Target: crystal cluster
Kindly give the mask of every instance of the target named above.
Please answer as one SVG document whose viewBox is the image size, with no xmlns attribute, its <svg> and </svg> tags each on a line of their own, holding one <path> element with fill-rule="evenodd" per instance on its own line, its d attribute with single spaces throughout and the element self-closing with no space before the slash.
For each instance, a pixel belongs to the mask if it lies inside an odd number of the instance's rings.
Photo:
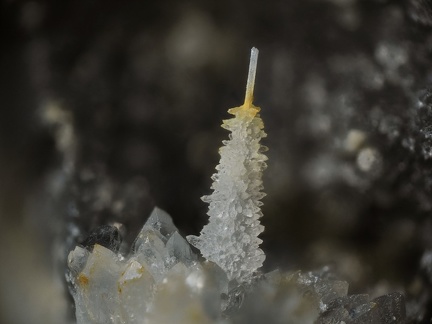
<svg viewBox="0 0 432 324">
<path fill-rule="evenodd" d="M 258 220 L 262 216 L 260 200 L 263 196 L 262 173 L 266 166 L 265 148 L 259 142 L 266 136 L 258 108 L 252 104 L 254 83 L 258 51 L 253 48 L 245 101 L 243 105 L 228 111 L 236 117 L 223 122 L 223 127 L 231 131 L 230 138 L 220 150 L 221 160 L 213 177 L 212 194 L 202 199 L 209 204 L 209 223 L 203 228 L 199 237 L 189 236 L 188 241 L 200 251 L 206 260 L 199 259 L 189 244 L 179 233 L 170 216 L 159 208 L 155 208 L 139 233 L 129 253 L 118 252 L 121 239 L 119 231 L 113 226 L 104 226 L 69 253 L 68 260 L 69 271 L 67 277 L 76 306 L 77 324 L 225 323 L 262 323 L 331 324 L 388 323 L 403 324 L 406 318 L 404 297 L 397 292 L 372 299 L 367 295 L 348 295 L 348 283 L 335 277 L 327 268 L 317 272 L 307 272 L 281 273 L 277 270 L 266 274 L 258 272 L 265 258 L 264 252 L 259 248 L 261 241 L 258 236 L 264 229 Z"/>
<path fill-rule="evenodd" d="M 68 265 L 70 270 L 68 278 L 72 285 L 71 292 L 75 300 L 77 324 L 193 323 L 260 323 L 266 321 L 270 323 L 322 324 L 333 323 L 387 323 L 402 324 L 405 319 L 405 305 L 403 296 L 398 292 L 372 299 L 367 295 L 348 295 L 348 283 L 337 278 L 326 268 L 316 272 L 305 272 L 281 273 L 277 270 L 264 275 L 256 274 L 249 283 L 239 283 L 235 280 L 229 280 L 226 272 L 214 263 L 207 261 L 200 261 L 187 242 L 179 233 L 170 216 L 159 208 L 155 208 L 140 232 L 128 256 L 124 256 L 98 244 L 86 248 L 78 246 L 69 254 Z"/>
<path fill-rule="evenodd" d="M 316 323 L 320 324 L 341 323 L 351 324 L 370 323 L 389 323 L 400 324 L 405 323 L 406 314 L 404 297 L 401 293 L 395 292 L 372 299 L 366 294 L 347 295 L 349 286 L 347 282 L 340 280 L 326 267 L 321 270 L 316 272 L 308 272 L 304 274 L 297 273 L 297 283 L 301 288 L 304 293 L 313 295 L 319 305 L 320 315 Z"/>
<path fill-rule="evenodd" d="M 125 257 L 99 244 L 86 248 L 78 246 L 69 254 L 68 263 L 70 271 L 68 279 L 72 284 L 72 294 L 75 301 L 77 322 L 81 324 L 88 323 L 162 323 L 173 322 L 180 323 L 207 322 L 219 316 L 221 305 L 220 295 L 228 293 L 228 281 L 224 272 L 216 265 L 209 262 L 199 263 L 186 240 L 179 234 L 170 216 L 159 208 L 155 208 L 136 239 L 129 256 Z"/>
<path fill-rule="evenodd" d="M 242 106 L 230 109 L 229 113 L 236 117 L 224 121 L 222 126 L 231 132 L 229 139 L 223 142 L 225 146 L 220 149 L 220 163 L 216 167 L 217 172 L 212 177 L 213 182 L 212 187 L 213 193 L 201 199 L 209 204 L 209 223 L 203 227 L 200 237 L 190 236 L 186 237 L 190 243 L 199 249 L 206 259 L 214 262 L 226 271 L 229 279 L 235 279 L 240 282 L 246 282 L 250 280 L 253 274 L 262 264 L 265 258 L 264 252 L 258 247 L 262 241 L 258 236 L 264 229 L 258 220 L 262 215 L 260 207 L 263 203 L 259 200 L 264 197 L 262 181 L 262 173 L 266 166 L 267 158 L 263 153 L 267 148 L 260 144 L 260 140 L 266 136 L 263 122 L 259 115 L 260 109 L 252 104 L 252 94 L 255 75 L 258 51 L 254 48 L 251 55 L 251 61 L 245 102 Z"/>
<path fill-rule="evenodd" d="M 277 271 L 265 275 L 263 281 L 255 285 L 254 290 L 246 297 L 241 310 L 233 317 L 241 323 L 301 323 L 333 324 L 387 323 L 402 324 L 406 321 L 405 303 L 403 295 L 399 293 L 392 293 L 372 299 L 366 294 L 348 295 L 348 283 L 337 278 L 330 270 L 326 267 L 318 271 L 303 273 L 299 271 L 293 273 L 281 274 Z"/>
</svg>

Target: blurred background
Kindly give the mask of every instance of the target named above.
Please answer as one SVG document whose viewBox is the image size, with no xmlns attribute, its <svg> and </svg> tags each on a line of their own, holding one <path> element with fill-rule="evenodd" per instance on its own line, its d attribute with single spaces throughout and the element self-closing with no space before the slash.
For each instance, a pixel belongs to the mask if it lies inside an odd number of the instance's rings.
<svg viewBox="0 0 432 324">
<path fill-rule="evenodd" d="M 220 126 L 222 119 L 228 118 L 227 109 L 242 104 L 250 50 L 254 46 L 260 50 L 255 95 L 269 137 L 263 143 L 270 148 L 265 182 L 263 250 L 268 254 L 264 269 L 309 270 L 329 264 L 350 286 L 350 293 L 368 293 L 375 296 L 396 290 L 406 293 L 409 319 L 417 323 L 430 319 L 432 259 L 426 259 L 432 246 L 431 200 L 432 182 L 432 101 L 431 97 L 432 7 L 427 0 L 393 1 L 388 0 L 222 1 L 30 1 L 2 0 L 0 7 L 0 33 L 3 44 L 0 56 L 0 323 L 66 323 L 73 320 L 71 302 L 64 284 L 65 259 L 70 249 L 101 224 L 119 225 L 128 246 L 156 204 L 170 213 L 183 234 L 197 234 L 206 222 L 206 205 L 198 198 L 208 193 L 222 140 L 229 136 Z"/>
</svg>

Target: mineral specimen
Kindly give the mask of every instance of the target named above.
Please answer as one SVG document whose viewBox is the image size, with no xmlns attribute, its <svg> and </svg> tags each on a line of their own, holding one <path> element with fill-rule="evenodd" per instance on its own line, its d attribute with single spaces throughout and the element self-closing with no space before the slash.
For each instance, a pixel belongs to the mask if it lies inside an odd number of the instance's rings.
<svg viewBox="0 0 432 324">
<path fill-rule="evenodd" d="M 225 274 L 217 265 L 206 262 L 199 263 L 186 240 L 179 234 L 169 215 L 158 208 L 155 208 L 139 234 L 130 255 L 124 257 L 98 244 L 94 245 L 92 253 L 78 245 L 68 256 L 68 265 L 70 270 L 69 279 L 73 286 L 72 292 L 76 307 L 76 316 L 78 324 L 91 323 L 182 323 L 207 322 L 219 316 L 221 307 L 220 295 L 228 293 L 228 280 Z"/>
<path fill-rule="evenodd" d="M 404 297 L 399 293 L 388 294 L 372 300 L 366 294 L 348 295 L 348 283 L 337 278 L 327 267 L 315 272 L 305 272 L 281 273 L 277 270 L 267 274 L 255 276 L 249 283 L 239 283 L 235 280 L 229 281 L 227 273 L 214 263 L 207 261 L 199 261 L 184 238 L 179 234 L 170 216 L 159 208 L 155 208 L 139 234 L 130 255 L 124 257 L 98 244 L 94 245 L 92 252 L 78 245 L 68 256 L 69 278 L 73 286 L 72 293 L 75 301 L 77 324 L 99 324 L 106 323 L 127 324 L 150 323 L 258 323 L 266 321 L 270 323 L 322 324 L 329 323 L 388 323 L 403 324 L 405 317 L 405 308 Z"/>
<path fill-rule="evenodd" d="M 260 145 L 261 138 L 265 137 L 264 126 L 259 114 L 260 109 L 252 104 L 253 98 L 253 92 L 258 54 L 258 49 L 252 48 L 251 59 L 244 105 L 228 110 L 236 117 L 224 121 L 222 127 L 232 131 L 228 140 L 223 142 L 225 146 L 220 149 L 220 163 L 216 168 L 217 172 L 211 177 L 214 181 L 212 185 L 213 193 L 201 199 L 209 204 L 209 223 L 203 228 L 199 237 L 191 236 L 186 237 L 190 243 L 199 249 L 205 258 L 218 264 L 227 274 L 229 279 L 235 279 L 240 282 L 250 281 L 253 274 L 262 264 L 265 258 L 264 252 L 258 247 L 262 241 L 257 237 L 265 228 L 259 223 L 259 219 L 262 215 L 260 199 L 265 195 L 262 191 L 262 173 L 266 166 L 267 157 L 263 154 L 267 147 Z"/>
<path fill-rule="evenodd" d="M 258 108 L 252 104 L 253 89 L 258 51 L 252 48 L 251 62 L 245 101 L 244 105 L 229 110 L 235 117 L 224 122 L 223 126 L 231 131 L 230 139 L 220 151 L 221 160 L 213 177 L 212 194 L 202 199 L 209 204 L 209 223 L 203 229 L 199 237 L 189 236 L 188 241 L 197 248 L 207 260 L 200 260 L 189 244 L 179 233 L 170 216 L 158 207 L 154 209 L 136 238 L 129 253 L 118 252 L 121 241 L 120 233 L 115 226 L 103 226 L 96 229 L 82 244 L 69 253 L 67 278 L 76 308 L 77 324 L 200 323 L 284 323 L 311 324 L 404 323 L 406 318 L 404 296 L 397 292 L 372 299 L 366 294 L 348 295 L 348 283 L 340 279 L 327 267 L 315 272 L 303 272 L 282 273 L 277 270 L 263 275 L 257 271 L 263 263 L 265 256 L 259 245 L 262 241 L 257 236 L 264 230 L 258 219 L 262 216 L 260 199 L 264 196 L 261 177 L 266 165 L 266 156 L 261 153 L 266 149 L 258 143 L 265 135 Z M 364 163 L 368 164 L 370 159 L 366 158 Z M 424 264 L 429 264 L 427 256 Z"/>
</svg>

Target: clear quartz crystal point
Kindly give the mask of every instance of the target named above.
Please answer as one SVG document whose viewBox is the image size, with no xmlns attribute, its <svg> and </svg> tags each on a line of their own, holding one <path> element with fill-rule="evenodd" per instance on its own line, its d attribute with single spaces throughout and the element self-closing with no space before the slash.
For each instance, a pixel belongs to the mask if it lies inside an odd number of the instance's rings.
<svg viewBox="0 0 432 324">
<path fill-rule="evenodd" d="M 168 213 L 157 207 L 155 207 L 151 213 L 144 226 L 143 229 L 152 229 L 158 233 L 163 237 L 167 239 L 175 232 L 178 231 L 171 218 Z"/>
<path fill-rule="evenodd" d="M 192 251 L 190 246 L 186 240 L 176 231 L 171 236 L 166 244 L 166 248 L 170 257 L 175 258 L 176 261 L 181 262 L 188 266 L 197 260 L 196 256 Z"/>
</svg>

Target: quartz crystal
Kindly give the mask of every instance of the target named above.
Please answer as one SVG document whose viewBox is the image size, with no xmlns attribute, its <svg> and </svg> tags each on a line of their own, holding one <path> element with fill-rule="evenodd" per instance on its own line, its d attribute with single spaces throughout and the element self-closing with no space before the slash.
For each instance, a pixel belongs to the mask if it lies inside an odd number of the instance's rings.
<svg viewBox="0 0 432 324">
<path fill-rule="evenodd" d="M 178 232 L 170 216 L 159 208 L 155 208 L 140 232 L 129 255 L 125 257 L 99 244 L 86 248 L 78 246 L 69 254 L 68 260 L 69 272 L 68 277 L 72 285 L 71 291 L 75 301 L 77 323 L 97 323 L 185 323 L 208 322 L 221 316 L 221 294 L 228 294 L 228 279 L 224 271 L 216 265 L 206 261 L 200 263 L 187 242 Z"/>
<path fill-rule="evenodd" d="M 71 283 L 71 292 L 75 301 L 77 324 L 95 324 L 212 323 L 290 323 L 294 324 L 357 323 L 388 323 L 403 324 L 405 317 L 405 308 L 404 297 L 399 293 L 388 294 L 371 300 L 367 294 L 348 295 L 348 283 L 338 278 L 326 267 L 318 271 L 283 273 L 278 270 L 262 275 L 256 274 L 247 283 L 229 279 L 228 273 L 216 264 L 209 261 L 200 260 L 192 250 L 189 244 L 179 233 L 170 216 L 159 208 L 155 208 L 140 232 L 128 256 L 124 256 L 97 243 L 93 246 L 85 248 L 78 245 L 69 255 L 68 260 L 69 271 L 68 278 Z"/>
</svg>

